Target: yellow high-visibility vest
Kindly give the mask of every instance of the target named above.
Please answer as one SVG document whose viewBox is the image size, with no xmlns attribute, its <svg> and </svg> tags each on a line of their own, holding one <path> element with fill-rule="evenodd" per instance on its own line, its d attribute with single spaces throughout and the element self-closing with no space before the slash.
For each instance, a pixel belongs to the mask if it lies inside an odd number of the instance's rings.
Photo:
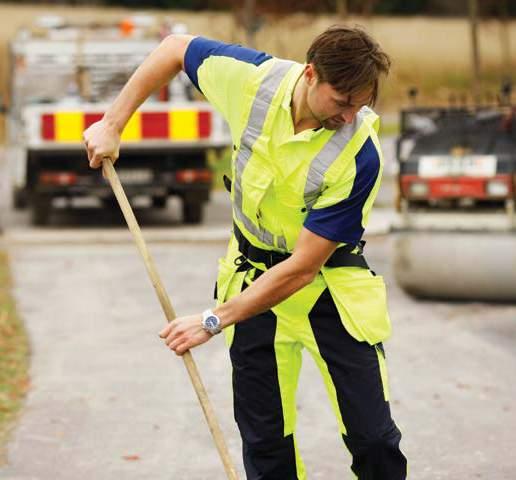
<svg viewBox="0 0 516 480">
<path fill-rule="evenodd" d="M 312 210 L 331 207 L 350 195 L 356 170 L 356 157 L 366 143 L 378 153 L 380 170 L 370 194 L 358 214 L 363 228 L 367 223 L 370 211 L 380 185 L 383 162 L 377 132 L 379 123 L 378 116 L 370 109 L 364 106 L 358 113 L 354 122 L 343 126 L 337 131 L 322 129 L 305 131 L 294 135 L 290 107 L 292 91 L 303 70 L 303 64 L 272 58 L 258 65 L 239 64 L 234 59 L 221 56 L 208 57 L 197 70 L 199 86 L 208 99 L 225 117 L 231 129 L 234 146 L 232 161 L 232 181 L 231 196 L 233 208 L 233 219 L 238 228 L 251 244 L 262 249 L 291 253 L 307 217 Z M 382 276 L 375 276 L 368 270 L 356 267 L 324 267 L 313 282 L 272 309 L 281 316 L 307 315 L 325 288 L 329 289 L 346 329 L 358 340 L 375 344 L 389 337 L 391 329 L 387 308 L 385 285 Z M 222 303 L 239 293 L 243 282 L 252 280 L 253 272 L 237 272 L 236 260 L 240 255 L 235 237 L 230 240 L 226 256 L 220 260 L 217 282 L 218 303 Z M 230 327 L 226 333 L 230 343 L 232 335 Z M 234 98 L 231 94 L 231 83 L 234 79 Z M 263 271 L 264 264 L 252 264 Z"/>
</svg>

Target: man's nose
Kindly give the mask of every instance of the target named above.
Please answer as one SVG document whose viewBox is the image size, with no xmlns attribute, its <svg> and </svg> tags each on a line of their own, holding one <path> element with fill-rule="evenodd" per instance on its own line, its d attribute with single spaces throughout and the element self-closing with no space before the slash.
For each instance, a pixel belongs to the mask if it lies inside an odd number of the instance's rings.
<svg viewBox="0 0 516 480">
<path fill-rule="evenodd" d="M 341 117 L 344 121 L 346 123 L 351 124 L 353 121 L 357 113 L 357 110 L 355 109 L 351 109 L 344 112 L 342 113 Z"/>
</svg>

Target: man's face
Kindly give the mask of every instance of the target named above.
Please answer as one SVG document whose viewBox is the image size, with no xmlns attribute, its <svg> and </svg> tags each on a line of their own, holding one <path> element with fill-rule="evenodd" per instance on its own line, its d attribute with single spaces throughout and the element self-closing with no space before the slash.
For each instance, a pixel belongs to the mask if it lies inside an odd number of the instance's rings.
<svg viewBox="0 0 516 480">
<path fill-rule="evenodd" d="M 308 85 L 306 103 L 314 118 L 321 123 L 324 128 L 330 130 L 336 130 L 344 124 L 348 124 L 352 123 L 357 113 L 363 106 L 368 104 L 372 93 L 370 88 L 365 89 L 364 91 L 354 95 L 339 93 L 328 82 L 320 82 L 315 71 L 311 65 L 307 65 L 305 72 L 305 78 Z"/>
</svg>

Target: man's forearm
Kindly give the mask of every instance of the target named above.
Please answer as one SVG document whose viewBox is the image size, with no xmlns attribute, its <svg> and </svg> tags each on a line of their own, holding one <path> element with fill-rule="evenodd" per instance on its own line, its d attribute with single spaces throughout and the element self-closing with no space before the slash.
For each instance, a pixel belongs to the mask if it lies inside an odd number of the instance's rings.
<svg viewBox="0 0 516 480">
<path fill-rule="evenodd" d="M 222 327 L 237 323 L 265 311 L 278 304 L 311 282 L 314 278 L 312 273 L 301 271 L 296 267 L 292 258 L 277 265 L 263 274 L 240 294 L 217 308 L 213 311 L 220 317 Z"/>
<path fill-rule="evenodd" d="M 105 114 L 104 119 L 121 133 L 131 116 L 142 103 L 156 90 L 170 81 L 182 69 L 184 53 L 189 42 L 193 37 L 189 35 L 170 35 L 162 41 L 160 45 L 152 52 L 136 70 Z"/>
</svg>

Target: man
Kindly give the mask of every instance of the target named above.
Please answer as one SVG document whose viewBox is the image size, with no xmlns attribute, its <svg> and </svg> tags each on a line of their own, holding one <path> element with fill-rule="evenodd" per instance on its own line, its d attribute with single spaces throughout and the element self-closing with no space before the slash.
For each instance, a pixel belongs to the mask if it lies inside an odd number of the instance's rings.
<svg viewBox="0 0 516 480">
<path fill-rule="evenodd" d="M 170 36 L 143 62 L 102 119 L 83 133 L 91 167 L 99 168 L 104 157 L 118 158 L 120 135 L 129 118 L 147 96 L 183 69 L 212 105 L 222 113 L 230 126 L 233 142 L 233 179 L 228 184 L 233 206 L 234 231 L 225 258 L 220 261 L 217 283 L 217 307 L 200 314 L 178 318 L 159 333 L 168 347 L 180 355 L 224 329 L 232 360 L 235 416 L 242 437 L 244 464 L 248 479 L 282 480 L 307 478 L 295 442 L 295 394 L 303 347 L 313 356 L 321 372 L 338 421 L 340 433 L 353 458 L 351 469 L 359 479 L 397 480 L 406 478 L 406 459 L 398 448 L 401 435 L 391 418 L 383 342 L 391 334 L 383 280 L 369 269 L 362 254 L 362 233 L 379 186 L 383 164 L 377 135 L 378 117 L 369 107 L 377 98 L 380 75 L 389 73 L 390 60 L 376 42 L 361 29 L 335 26 L 318 36 L 309 48 L 305 65 L 274 58 L 254 50 L 189 35 Z"/>
</svg>

